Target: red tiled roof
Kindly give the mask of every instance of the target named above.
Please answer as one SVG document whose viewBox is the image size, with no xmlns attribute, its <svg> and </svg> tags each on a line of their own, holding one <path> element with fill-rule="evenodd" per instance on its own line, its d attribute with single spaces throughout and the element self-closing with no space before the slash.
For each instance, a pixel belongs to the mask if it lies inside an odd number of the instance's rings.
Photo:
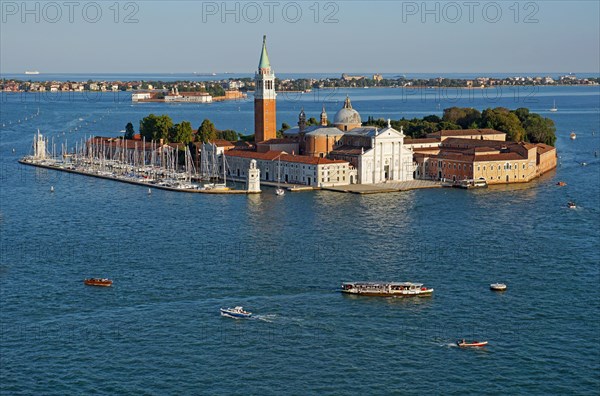
<svg viewBox="0 0 600 396">
<path fill-rule="evenodd" d="M 505 134 L 503 132 L 491 129 L 463 129 L 461 130 L 444 130 L 427 134 L 433 136 L 433 135 L 442 136 L 457 136 L 480 135 Z"/>
<path fill-rule="evenodd" d="M 331 152 L 332 154 L 345 155 L 361 155 L 363 151 L 361 147 L 352 146 L 348 145 L 345 145 L 338 147 Z"/>
<path fill-rule="evenodd" d="M 492 151 L 497 153 L 498 149 L 490 147 L 476 147 L 471 150 L 476 153 L 488 152 Z"/>
<path fill-rule="evenodd" d="M 438 153 L 433 153 L 419 152 L 415 152 L 413 155 L 414 158 L 436 158 L 438 157 Z"/>
<path fill-rule="evenodd" d="M 301 163 L 313 165 L 317 165 L 338 164 L 347 163 L 347 161 L 337 160 L 332 160 L 324 158 L 305 156 L 287 154 L 283 151 L 270 151 L 263 153 L 245 150 L 230 150 L 225 153 L 226 156 L 266 160 L 275 160 L 279 158 L 284 162 Z"/>
<path fill-rule="evenodd" d="M 207 92 L 179 92 L 179 95 L 186 97 L 185 96 L 191 97 L 189 96 L 207 96 L 211 95 Z"/>
<path fill-rule="evenodd" d="M 485 155 L 481 155 L 475 156 L 475 162 L 490 161 L 503 161 L 522 160 L 527 159 L 515 152 L 509 152 L 507 153 L 501 153 Z"/>
<path fill-rule="evenodd" d="M 233 147 L 235 146 L 235 142 L 233 142 L 223 139 L 216 139 L 208 142 L 211 143 L 217 146 L 218 147 Z"/>
<path fill-rule="evenodd" d="M 538 154 L 543 154 L 556 149 L 556 148 L 542 143 L 538 143 L 535 145 Z"/>
<path fill-rule="evenodd" d="M 254 159 L 269 160 L 273 160 L 275 159 L 284 152 L 280 151 L 270 151 L 262 153 L 256 152 L 257 151 L 243 150 L 234 149 L 226 152 L 225 155 L 227 156 L 234 157 L 249 158 Z"/>
<path fill-rule="evenodd" d="M 413 148 L 413 152 L 415 153 L 420 152 L 426 153 L 431 152 L 436 152 L 440 150 L 440 147 L 436 146 L 434 147 L 427 147 Z"/>
<path fill-rule="evenodd" d="M 258 145 L 277 144 L 286 144 L 297 143 L 297 139 L 285 138 L 274 138 L 266 141 L 264 141 L 257 143 Z"/>
<path fill-rule="evenodd" d="M 418 144 L 435 143 L 439 143 L 440 141 L 439 139 L 435 138 L 417 138 L 415 139 L 404 139 L 404 144 Z"/>
<path fill-rule="evenodd" d="M 508 141 L 492 140 L 467 139 L 461 138 L 446 138 L 442 143 L 442 147 L 445 148 L 453 147 L 458 148 L 466 148 L 485 147 L 489 147 L 497 149 L 517 144 L 518 143 Z"/>
<path fill-rule="evenodd" d="M 465 161 L 472 162 L 474 158 L 474 155 L 461 152 L 443 151 L 439 153 L 437 157 L 439 158 L 452 160 Z"/>
<path fill-rule="evenodd" d="M 239 141 L 235 142 L 235 145 L 236 149 L 248 149 L 252 147 L 252 144 L 248 142 L 239 140 L 241 141 Z"/>
</svg>

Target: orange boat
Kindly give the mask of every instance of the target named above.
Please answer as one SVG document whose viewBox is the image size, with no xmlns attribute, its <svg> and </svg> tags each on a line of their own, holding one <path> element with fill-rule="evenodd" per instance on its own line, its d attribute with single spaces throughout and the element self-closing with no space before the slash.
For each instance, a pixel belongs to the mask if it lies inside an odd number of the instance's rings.
<svg viewBox="0 0 600 396">
<path fill-rule="evenodd" d="M 560 186 L 566 186 L 567 184 L 566 182 L 560 181 L 555 185 Z"/>
<path fill-rule="evenodd" d="M 457 345 L 462 348 L 470 348 L 468 347 L 475 348 L 484 347 L 488 345 L 488 341 L 477 341 L 467 342 L 467 341 L 463 339 L 458 341 L 457 340 Z"/>
<path fill-rule="evenodd" d="M 105 278 L 87 278 L 84 280 L 84 284 L 87 285 L 92 286 L 111 287 L 113 282 L 112 280 Z"/>
</svg>

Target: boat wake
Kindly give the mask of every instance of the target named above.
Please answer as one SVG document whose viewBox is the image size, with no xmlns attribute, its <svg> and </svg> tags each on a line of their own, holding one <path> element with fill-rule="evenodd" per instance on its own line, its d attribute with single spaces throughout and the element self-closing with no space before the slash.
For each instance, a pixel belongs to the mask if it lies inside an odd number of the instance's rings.
<svg viewBox="0 0 600 396">
<path fill-rule="evenodd" d="M 265 315 L 254 315 L 252 318 L 252 319 L 259 320 L 271 323 L 274 321 L 277 315 L 273 314 L 267 314 Z"/>
</svg>

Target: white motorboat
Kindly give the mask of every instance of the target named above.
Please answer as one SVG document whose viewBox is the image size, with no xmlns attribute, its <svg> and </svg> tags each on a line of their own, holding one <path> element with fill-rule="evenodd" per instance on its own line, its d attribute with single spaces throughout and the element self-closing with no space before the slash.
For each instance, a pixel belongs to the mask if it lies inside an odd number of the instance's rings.
<svg viewBox="0 0 600 396">
<path fill-rule="evenodd" d="M 243 307 L 239 306 L 237 306 L 233 308 L 221 308 L 220 310 L 221 316 L 224 316 L 234 318 L 234 319 L 249 318 L 251 317 L 252 313 L 247 311 L 243 310 Z"/>
<path fill-rule="evenodd" d="M 507 285 L 503 283 L 492 283 L 494 284 L 490 284 L 490 289 L 494 291 L 504 291 L 507 289 Z"/>
</svg>

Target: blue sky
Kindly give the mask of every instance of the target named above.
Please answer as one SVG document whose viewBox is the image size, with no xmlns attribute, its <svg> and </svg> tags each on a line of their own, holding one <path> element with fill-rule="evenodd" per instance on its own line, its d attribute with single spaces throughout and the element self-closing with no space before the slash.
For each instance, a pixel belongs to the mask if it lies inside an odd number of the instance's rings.
<svg viewBox="0 0 600 396">
<path fill-rule="evenodd" d="M 0 30 L 0 72 L 17 73 L 33 69 L 48 73 L 244 72 L 251 72 L 256 68 L 263 34 L 267 34 L 269 52 L 275 72 L 283 73 L 314 72 L 392 72 L 406 73 L 499 72 L 600 72 L 600 1 L 547 1 L 525 2 L 506 1 L 446 2 L 398 1 L 286 1 L 226 2 L 226 11 L 222 1 L 148 1 L 120 2 L 118 15 L 112 1 L 78 1 L 71 7 L 62 2 L 27 2 L 2 0 L 2 18 Z"/>
</svg>

